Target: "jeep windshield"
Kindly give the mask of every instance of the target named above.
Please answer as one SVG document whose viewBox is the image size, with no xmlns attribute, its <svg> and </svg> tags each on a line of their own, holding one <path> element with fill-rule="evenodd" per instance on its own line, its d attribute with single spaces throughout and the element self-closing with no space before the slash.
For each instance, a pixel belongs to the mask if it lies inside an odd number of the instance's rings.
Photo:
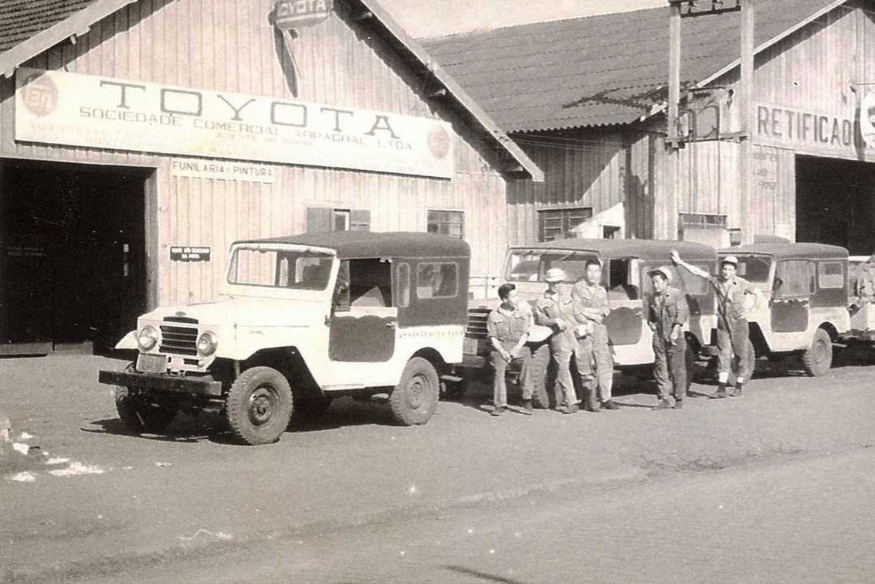
<svg viewBox="0 0 875 584">
<path fill-rule="evenodd" d="M 568 282 L 575 282 L 585 275 L 586 262 L 591 259 L 598 259 L 593 252 L 571 252 L 555 250 L 514 250 L 510 253 L 505 276 L 507 281 L 514 282 L 541 282 L 547 270 L 558 267 L 564 271 Z"/>
<path fill-rule="evenodd" d="M 327 253 L 308 249 L 294 250 L 267 248 L 255 245 L 251 246 L 242 245 L 235 248 L 230 264 L 228 275 L 228 283 L 234 285 L 314 291 L 321 291 L 327 288 L 331 273 L 334 256 Z"/>
</svg>

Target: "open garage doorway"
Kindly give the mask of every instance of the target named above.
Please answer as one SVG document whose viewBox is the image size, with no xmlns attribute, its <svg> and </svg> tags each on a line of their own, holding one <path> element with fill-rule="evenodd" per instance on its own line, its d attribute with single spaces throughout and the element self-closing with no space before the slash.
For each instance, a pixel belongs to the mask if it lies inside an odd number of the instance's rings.
<svg viewBox="0 0 875 584">
<path fill-rule="evenodd" d="M 111 348 L 120 337 L 135 327 L 137 315 L 145 310 L 147 302 L 145 239 L 145 211 L 146 183 L 152 171 L 147 169 L 94 166 L 4 160 L 0 165 L 0 354 L 35 354 L 64 350 L 103 352 Z"/>
<path fill-rule="evenodd" d="M 826 243 L 846 247 L 852 255 L 870 255 L 875 253 L 875 164 L 817 157 L 796 156 L 797 241 Z"/>
</svg>

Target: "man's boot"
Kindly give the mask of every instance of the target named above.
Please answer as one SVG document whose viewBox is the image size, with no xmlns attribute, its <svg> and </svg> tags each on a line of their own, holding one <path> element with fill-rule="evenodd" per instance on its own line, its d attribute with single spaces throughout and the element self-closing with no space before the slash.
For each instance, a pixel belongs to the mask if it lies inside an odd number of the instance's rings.
<svg viewBox="0 0 875 584">
<path fill-rule="evenodd" d="M 525 415 L 531 416 L 533 413 L 533 407 L 532 400 L 530 399 L 528 400 L 523 400 L 523 406 L 522 413 Z"/>
<path fill-rule="evenodd" d="M 596 413 L 600 412 L 600 404 L 598 400 L 597 391 L 596 387 L 589 386 L 584 389 L 586 403 L 586 407 L 587 411 L 591 412 Z"/>
<path fill-rule="evenodd" d="M 495 406 L 491 412 L 490 411 L 492 417 L 498 417 L 504 414 L 506 408 L 503 406 Z"/>
<path fill-rule="evenodd" d="M 675 403 L 674 404 L 673 409 L 678 409 L 678 410 L 683 408 L 683 403 L 684 403 L 682 399 L 676 399 Z"/>
<path fill-rule="evenodd" d="M 671 402 L 667 399 L 663 399 L 652 409 L 657 410 L 661 410 L 672 409 L 672 407 Z"/>
<path fill-rule="evenodd" d="M 736 383 L 735 387 L 731 394 L 729 394 L 731 398 L 732 397 L 742 397 L 743 395 L 743 384 L 741 383 Z"/>
<path fill-rule="evenodd" d="M 713 399 L 722 399 L 727 397 L 726 388 L 726 383 L 720 383 L 717 392 L 710 397 Z"/>
</svg>

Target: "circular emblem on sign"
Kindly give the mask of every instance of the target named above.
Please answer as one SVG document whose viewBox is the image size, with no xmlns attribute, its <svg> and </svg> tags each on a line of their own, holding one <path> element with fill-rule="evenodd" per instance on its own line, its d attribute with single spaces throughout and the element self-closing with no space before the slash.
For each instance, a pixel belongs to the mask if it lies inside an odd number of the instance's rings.
<svg viewBox="0 0 875 584">
<path fill-rule="evenodd" d="M 33 115 L 41 117 L 52 113 L 56 108 L 58 104 L 58 91 L 57 87 L 50 77 L 43 73 L 36 73 L 25 78 L 23 89 L 23 104 Z"/>
<path fill-rule="evenodd" d="M 435 125 L 430 131 L 427 138 L 429 150 L 434 157 L 438 159 L 442 159 L 446 157 L 450 149 L 450 137 L 442 125 Z"/>
</svg>

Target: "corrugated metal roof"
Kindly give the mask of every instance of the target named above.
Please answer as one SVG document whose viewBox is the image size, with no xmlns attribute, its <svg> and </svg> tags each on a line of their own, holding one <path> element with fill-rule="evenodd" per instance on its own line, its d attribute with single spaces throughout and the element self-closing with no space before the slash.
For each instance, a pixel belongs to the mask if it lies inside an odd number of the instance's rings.
<svg viewBox="0 0 875 584">
<path fill-rule="evenodd" d="M 7 51 L 22 42 L 51 27 L 95 2 L 97 0 L 1 0 L 0 5 L 0 53 Z"/>
<path fill-rule="evenodd" d="M 669 9 L 665 7 L 638 11 L 532 24 L 424 40 L 429 51 L 507 132 L 542 131 L 632 123 L 667 97 L 669 25 Z M 683 20 L 682 81 L 688 84 L 702 81 L 738 59 L 740 43 L 740 14 L 734 13 Z M 835 0 L 768 0 L 757 4 L 756 41 L 758 46 L 775 38 L 829 6 L 836 4 Z"/>
</svg>

